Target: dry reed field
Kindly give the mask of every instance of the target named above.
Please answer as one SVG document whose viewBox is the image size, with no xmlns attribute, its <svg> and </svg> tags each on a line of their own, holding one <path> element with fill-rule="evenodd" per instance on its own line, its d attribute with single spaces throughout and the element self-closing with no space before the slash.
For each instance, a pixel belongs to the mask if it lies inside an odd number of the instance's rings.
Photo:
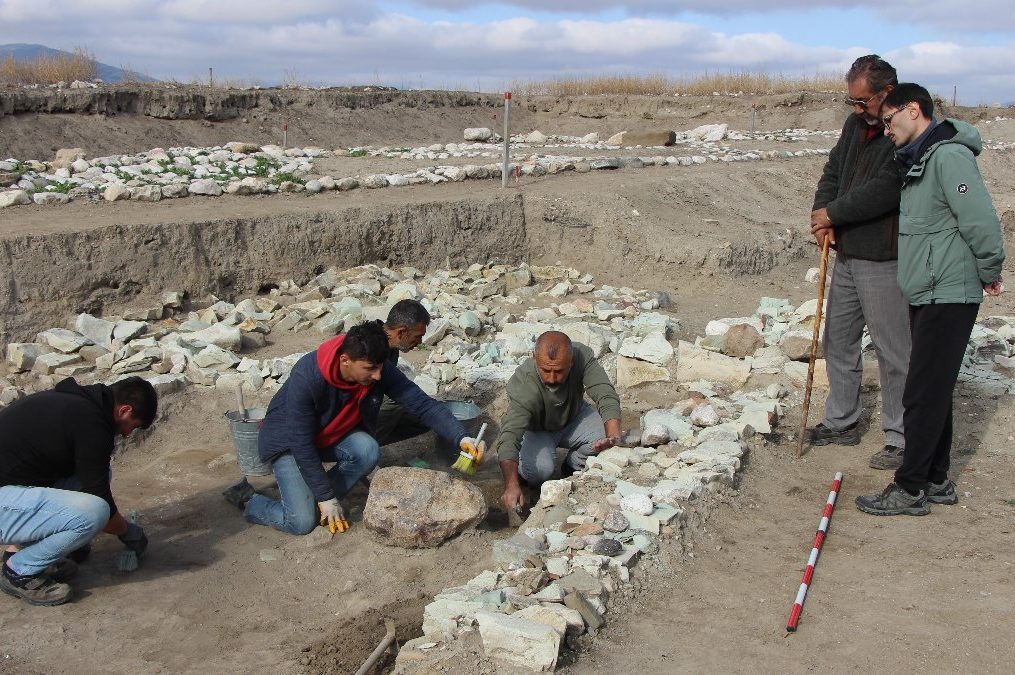
<svg viewBox="0 0 1015 675">
<path fill-rule="evenodd" d="M 87 81 L 97 77 L 97 63 L 92 51 L 82 47 L 75 47 L 72 54 L 62 55 L 40 55 L 30 60 L 17 60 L 11 55 L 0 62 L 0 86 L 18 86 L 38 84 L 42 85 L 79 80 Z"/>
</svg>

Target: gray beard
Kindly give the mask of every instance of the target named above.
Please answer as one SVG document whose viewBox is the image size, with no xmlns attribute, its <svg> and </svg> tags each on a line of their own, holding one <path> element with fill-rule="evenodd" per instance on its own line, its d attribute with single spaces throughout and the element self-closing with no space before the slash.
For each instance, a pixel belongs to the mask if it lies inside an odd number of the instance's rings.
<svg viewBox="0 0 1015 675">
<path fill-rule="evenodd" d="M 544 386 L 549 392 L 554 393 L 558 392 L 561 388 L 561 385 L 548 385 L 544 384 Z"/>
</svg>

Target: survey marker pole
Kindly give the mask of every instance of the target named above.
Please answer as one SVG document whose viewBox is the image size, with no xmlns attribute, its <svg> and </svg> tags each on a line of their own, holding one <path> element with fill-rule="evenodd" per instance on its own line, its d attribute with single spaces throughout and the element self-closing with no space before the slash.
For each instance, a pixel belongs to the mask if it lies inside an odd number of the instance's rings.
<svg viewBox="0 0 1015 675">
<path fill-rule="evenodd" d="M 510 134 L 511 92 L 504 92 L 504 103 L 505 107 L 504 120 L 503 145 L 502 180 L 502 188 L 506 188 L 508 184 L 510 157 Z"/>
<path fill-rule="evenodd" d="M 843 476 L 842 472 L 836 472 L 819 524 L 799 589 L 786 627 L 787 633 L 796 632 L 805 599 L 814 574 L 814 570 L 817 563 L 833 512 L 840 489 Z"/>
</svg>

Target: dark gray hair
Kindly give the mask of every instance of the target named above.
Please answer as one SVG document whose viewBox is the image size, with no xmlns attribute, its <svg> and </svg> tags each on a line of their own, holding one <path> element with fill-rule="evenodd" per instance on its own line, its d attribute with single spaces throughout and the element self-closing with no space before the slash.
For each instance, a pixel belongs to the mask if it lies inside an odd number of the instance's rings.
<svg viewBox="0 0 1015 675">
<path fill-rule="evenodd" d="M 414 328 L 420 324 L 425 326 L 429 324 L 431 320 L 431 316 L 422 304 L 418 301 L 410 299 L 405 299 L 396 303 L 392 307 L 384 324 L 390 329 L 394 329 L 402 327 L 407 328 Z"/>
<path fill-rule="evenodd" d="M 871 91 L 876 93 L 881 91 L 890 85 L 894 87 L 898 84 L 897 73 L 893 66 L 876 54 L 872 54 L 859 57 L 853 63 L 846 76 L 846 81 L 850 83 L 860 79 L 865 79 L 870 87 Z"/>
</svg>

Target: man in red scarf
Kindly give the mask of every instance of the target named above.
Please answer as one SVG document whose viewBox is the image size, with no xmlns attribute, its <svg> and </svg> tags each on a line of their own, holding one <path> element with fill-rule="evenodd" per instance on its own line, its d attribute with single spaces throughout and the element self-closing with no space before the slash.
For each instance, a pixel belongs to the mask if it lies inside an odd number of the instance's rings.
<svg viewBox="0 0 1015 675">
<path fill-rule="evenodd" d="M 388 337 L 380 323 L 368 322 L 322 344 L 317 350 L 302 357 L 293 368 L 287 381 L 271 400 L 259 436 L 259 453 L 263 461 L 271 463 L 281 496 L 280 502 L 252 492 L 241 504 L 248 521 L 295 534 L 307 534 L 320 522 L 333 526 L 345 518 L 338 500 L 377 465 L 381 451 L 375 437 L 381 401 L 386 394 L 442 437 L 466 449 L 476 445 L 445 405 L 427 396 L 389 360 Z M 326 471 L 323 462 L 335 462 L 335 466 Z"/>
</svg>

